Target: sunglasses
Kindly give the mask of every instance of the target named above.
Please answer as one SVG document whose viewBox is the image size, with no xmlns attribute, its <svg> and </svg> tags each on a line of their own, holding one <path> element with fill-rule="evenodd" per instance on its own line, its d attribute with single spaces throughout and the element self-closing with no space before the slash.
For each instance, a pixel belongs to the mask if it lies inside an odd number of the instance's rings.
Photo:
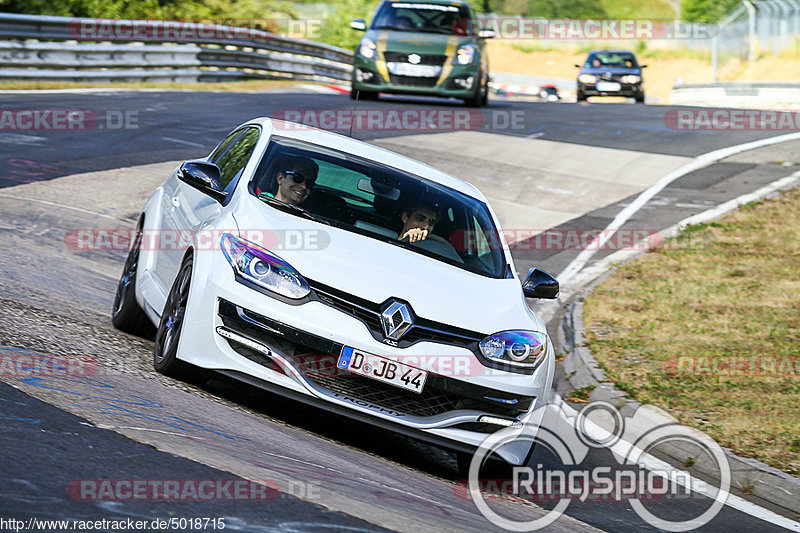
<svg viewBox="0 0 800 533">
<path fill-rule="evenodd" d="M 314 187 L 316 183 L 316 179 L 309 178 L 302 175 L 294 171 L 288 170 L 283 172 L 284 174 L 290 176 L 295 184 L 300 184 L 305 182 L 306 186 L 310 189 Z"/>
</svg>

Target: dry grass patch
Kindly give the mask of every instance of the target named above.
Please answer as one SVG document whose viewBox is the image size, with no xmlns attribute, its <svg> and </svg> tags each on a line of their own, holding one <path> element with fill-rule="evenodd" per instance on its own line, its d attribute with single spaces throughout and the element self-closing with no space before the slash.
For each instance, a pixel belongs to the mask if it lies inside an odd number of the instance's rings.
<svg viewBox="0 0 800 533">
<path fill-rule="evenodd" d="M 638 401 L 655 404 L 671 412 L 683 423 L 700 429 L 741 456 L 752 457 L 794 475 L 800 474 L 800 187 L 772 199 L 746 205 L 719 221 L 687 228 L 683 235 L 635 261 L 621 267 L 592 292 L 585 305 L 584 317 L 590 349 L 613 381 Z"/>
</svg>

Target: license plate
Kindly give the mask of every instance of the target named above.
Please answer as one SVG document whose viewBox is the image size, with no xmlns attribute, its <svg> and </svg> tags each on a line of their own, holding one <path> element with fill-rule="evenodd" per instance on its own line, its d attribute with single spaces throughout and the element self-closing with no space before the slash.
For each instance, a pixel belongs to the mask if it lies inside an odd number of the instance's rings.
<svg viewBox="0 0 800 533">
<path fill-rule="evenodd" d="M 614 82 L 598 82 L 596 86 L 598 91 L 611 92 L 621 91 L 621 84 Z"/>
<path fill-rule="evenodd" d="M 392 62 L 388 62 L 387 66 L 390 72 L 395 75 L 418 77 L 438 77 L 441 72 L 441 67 L 434 65 L 417 65 L 408 63 Z"/>
<path fill-rule="evenodd" d="M 337 364 L 339 368 L 408 390 L 418 393 L 422 392 L 427 376 L 427 372 L 388 358 L 360 351 L 346 345 L 342 350 Z"/>
</svg>

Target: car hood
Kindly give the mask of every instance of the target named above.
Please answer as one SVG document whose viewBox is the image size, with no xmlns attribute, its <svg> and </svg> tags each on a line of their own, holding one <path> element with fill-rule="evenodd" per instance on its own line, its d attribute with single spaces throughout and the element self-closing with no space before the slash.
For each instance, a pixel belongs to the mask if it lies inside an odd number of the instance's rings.
<svg viewBox="0 0 800 533">
<path fill-rule="evenodd" d="M 508 329 L 531 329 L 544 332 L 544 327 L 526 305 L 518 278 L 494 279 L 479 275 L 392 244 L 286 213 L 266 205 L 247 195 L 235 215 L 241 237 L 247 239 L 250 231 L 268 229 L 264 243 L 277 243 L 267 247 L 295 268 L 302 276 L 376 303 L 382 303 L 391 297 L 409 302 L 416 316 L 487 334 Z"/>
<path fill-rule="evenodd" d="M 471 40 L 462 36 L 425 32 L 410 32 L 391 30 L 370 30 L 368 36 L 376 41 L 380 52 L 387 51 L 405 53 L 444 55 L 448 49 L 448 46 L 452 47 L 451 55 L 456 47 Z"/>
</svg>

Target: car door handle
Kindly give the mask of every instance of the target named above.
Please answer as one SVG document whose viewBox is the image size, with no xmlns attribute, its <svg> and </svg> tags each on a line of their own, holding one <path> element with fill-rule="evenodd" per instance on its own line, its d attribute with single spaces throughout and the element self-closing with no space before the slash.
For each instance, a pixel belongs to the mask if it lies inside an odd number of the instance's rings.
<svg viewBox="0 0 800 533">
<path fill-rule="evenodd" d="M 180 207 L 180 199 L 177 197 L 172 197 L 171 200 L 172 207 L 173 206 L 177 208 Z"/>
</svg>

